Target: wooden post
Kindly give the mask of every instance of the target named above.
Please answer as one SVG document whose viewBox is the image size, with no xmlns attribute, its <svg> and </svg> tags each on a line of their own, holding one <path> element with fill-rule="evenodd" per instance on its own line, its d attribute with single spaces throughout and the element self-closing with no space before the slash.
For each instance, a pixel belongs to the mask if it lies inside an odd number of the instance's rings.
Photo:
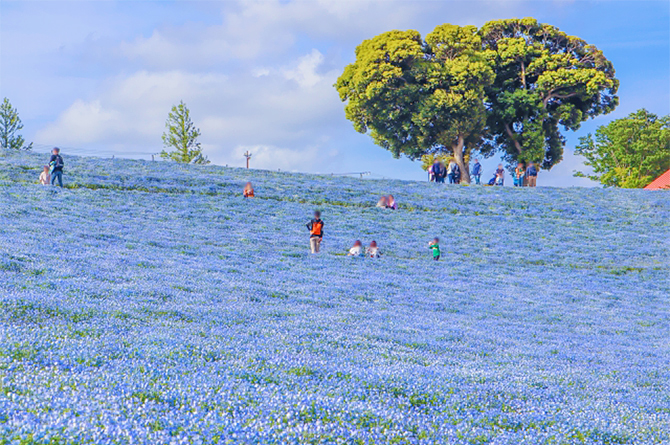
<svg viewBox="0 0 670 445">
<path fill-rule="evenodd" d="M 246 168 L 249 169 L 249 161 L 252 155 L 249 151 L 246 151 L 244 154 L 244 155 L 246 159 Z"/>
</svg>

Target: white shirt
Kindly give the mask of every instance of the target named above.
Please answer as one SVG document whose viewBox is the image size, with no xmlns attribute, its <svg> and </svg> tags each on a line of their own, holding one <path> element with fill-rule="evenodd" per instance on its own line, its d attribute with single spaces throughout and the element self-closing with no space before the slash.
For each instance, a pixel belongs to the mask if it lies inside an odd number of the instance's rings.
<svg viewBox="0 0 670 445">
<path fill-rule="evenodd" d="M 48 185 L 50 181 L 50 177 L 49 173 L 42 171 L 39 177 L 40 184 L 44 185 Z"/>
<path fill-rule="evenodd" d="M 377 247 L 368 247 L 366 250 L 366 254 L 371 258 L 379 258 L 381 254 L 381 252 L 379 248 Z"/>
</svg>

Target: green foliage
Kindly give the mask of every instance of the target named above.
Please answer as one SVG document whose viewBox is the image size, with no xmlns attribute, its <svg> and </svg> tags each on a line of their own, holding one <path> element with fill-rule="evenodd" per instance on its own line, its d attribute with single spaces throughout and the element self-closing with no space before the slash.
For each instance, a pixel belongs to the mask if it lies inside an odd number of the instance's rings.
<svg viewBox="0 0 670 445">
<path fill-rule="evenodd" d="M 626 188 L 641 188 L 645 186 L 670 168 L 670 116 L 660 117 L 641 109 L 625 118 L 615 120 L 607 125 L 598 127 L 594 138 L 591 134 L 581 138 L 575 152 L 587 158 L 585 164 L 592 167 L 593 175 L 576 171 L 575 176 L 588 178 L 599 182 L 604 185 Z"/>
<path fill-rule="evenodd" d="M 611 112 L 618 103 L 617 91 L 619 83 L 612 64 L 599 49 L 576 37 L 570 36 L 550 25 L 538 23 L 534 18 L 489 21 L 480 30 L 484 54 L 495 71 L 495 81 L 487 87 L 486 96 L 488 115 L 486 134 L 489 153 L 500 150 L 508 162 L 536 162 L 547 170 L 561 160 L 565 141 L 559 130 L 559 125 L 568 130 L 577 130 L 586 119 Z"/>
<path fill-rule="evenodd" d="M 200 144 L 197 139 L 201 134 L 199 129 L 195 127 L 190 118 L 190 112 L 182 100 L 179 105 L 173 106 L 166 122 L 166 130 L 162 136 L 163 143 L 166 149 L 172 149 L 172 151 L 163 150 L 160 155 L 163 159 L 169 159 L 181 163 L 208 164 L 210 161 L 202 154 L 202 150 Z"/>
<path fill-rule="evenodd" d="M 466 182 L 469 178 L 463 156 L 480 142 L 486 119 L 484 104 L 484 88 L 493 81 L 493 72 L 480 52 L 481 40 L 474 26 L 462 27 L 446 24 L 438 27 L 423 40 L 417 31 L 391 31 L 365 41 L 356 48 L 356 62 L 347 66 L 335 85 L 342 101 L 346 101 L 345 113 L 357 131 L 370 134 L 375 143 L 388 150 L 396 157 L 404 155 L 412 159 L 418 159 L 427 154 L 447 153 L 452 154 L 461 168 Z"/>
<path fill-rule="evenodd" d="M 475 148 L 485 157 L 500 151 L 508 162 L 535 162 L 546 170 L 561 161 L 565 141 L 558 127 L 576 131 L 585 119 L 612 111 L 618 103 L 618 84 L 612 65 L 596 47 L 531 18 L 487 22 L 479 31 L 473 26 L 440 25 L 423 40 L 417 31 L 391 31 L 365 41 L 356 48 L 356 62 L 347 66 L 335 85 L 342 101 L 346 101 L 345 113 L 358 132 L 370 134 L 374 141 L 397 157 L 404 155 L 413 160 L 428 154 L 452 154 L 468 181 L 465 157 Z"/>
<path fill-rule="evenodd" d="M 25 140 L 18 132 L 23 129 L 23 125 L 16 109 L 12 107 L 11 103 L 9 102 L 8 98 L 5 98 L 0 106 L 0 145 L 2 149 L 19 150 L 30 150 L 34 144 L 25 145 Z"/>
</svg>

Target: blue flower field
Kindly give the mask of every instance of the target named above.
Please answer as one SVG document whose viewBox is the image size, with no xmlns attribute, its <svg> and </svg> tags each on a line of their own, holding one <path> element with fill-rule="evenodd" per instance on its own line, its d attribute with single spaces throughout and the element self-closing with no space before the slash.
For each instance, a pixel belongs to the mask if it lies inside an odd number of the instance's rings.
<svg viewBox="0 0 670 445">
<path fill-rule="evenodd" d="M 34 154 L 0 155 L 0 444 L 657 444 L 670 443 L 670 193 L 638 190 L 469 187 L 398 181 L 378 181 L 157 162 L 68 157 L 65 152 L 65 190 L 35 184 L 45 157 Z M 323 211 L 325 237 L 320 255 L 310 255 L 306 225 L 316 207 Z M 379 259 L 346 257 L 354 240 L 377 241 L 384 256 Z M 374 208 L 379 196 L 390 193 L 400 202 L 398 211 Z M 434 263 L 427 242 L 439 235 L 443 258 Z M 245 181 L 253 181 L 257 198 L 245 200 L 241 196 Z"/>
</svg>

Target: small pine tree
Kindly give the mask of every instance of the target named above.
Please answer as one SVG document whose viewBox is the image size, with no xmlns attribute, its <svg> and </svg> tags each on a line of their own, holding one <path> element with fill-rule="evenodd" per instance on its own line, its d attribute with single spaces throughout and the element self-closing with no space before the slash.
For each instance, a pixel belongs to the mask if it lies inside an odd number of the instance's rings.
<svg viewBox="0 0 670 445">
<path fill-rule="evenodd" d="M 8 98 L 4 98 L 2 105 L 0 105 L 0 144 L 2 149 L 17 150 L 30 150 L 34 144 L 25 145 L 25 140 L 20 134 L 16 134 L 23 128 L 23 125 L 16 109 L 12 107 L 11 103 L 9 102 Z"/>
<path fill-rule="evenodd" d="M 166 122 L 166 130 L 161 137 L 165 148 L 172 151 L 163 150 L 160 154 L 162 158 L 171 160 L 180 163 L 209 164 L 210 161 L 202 153 L 202 149 L 197 139 L 201 134 L 199 129 L 195 127 L 190 118 L 190 111 L 182 101 L 177 105 L 173 106 Z"/>
</svg>

